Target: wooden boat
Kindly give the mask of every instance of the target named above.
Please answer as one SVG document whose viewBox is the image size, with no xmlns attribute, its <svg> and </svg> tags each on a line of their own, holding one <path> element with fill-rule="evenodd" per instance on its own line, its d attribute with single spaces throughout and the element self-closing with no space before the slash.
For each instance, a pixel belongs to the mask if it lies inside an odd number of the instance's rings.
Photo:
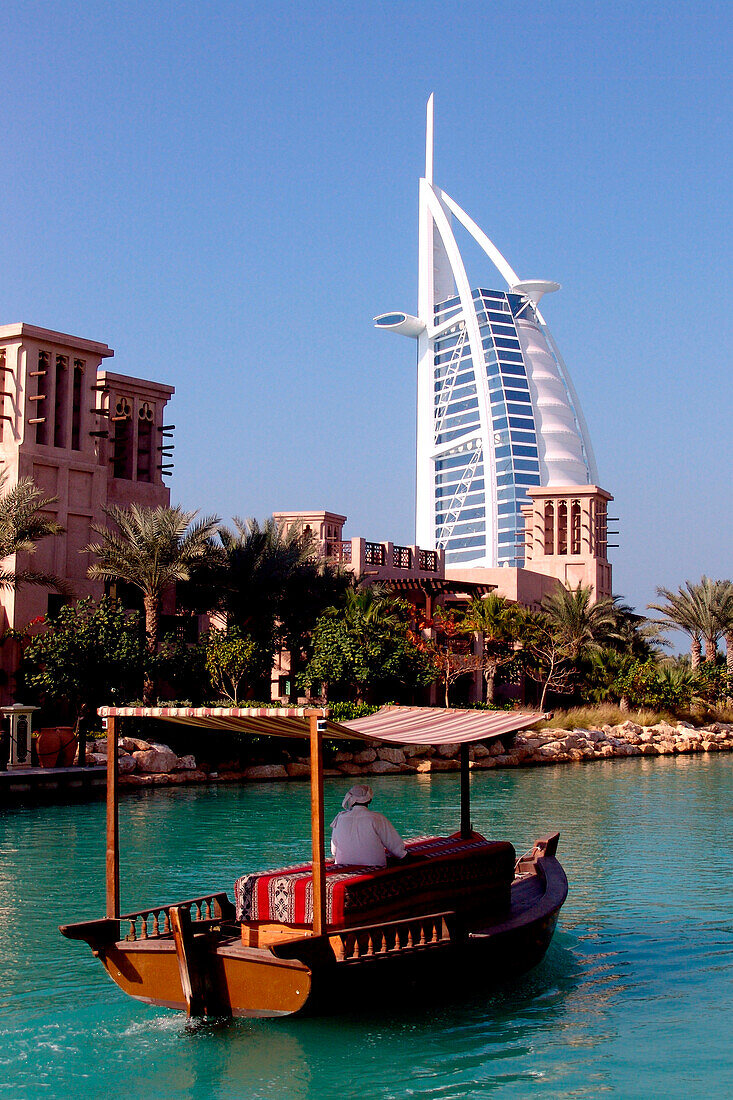
<svg viewBox="0 0 733 1100">
<path fill-rule="evenodd" d="M 461 829 L 454 836 L 408 842 L 409 860 L 385 869 L 340 869 L 326 863 L 324 839 L 323 738 L 364 740 L 357 731 L 329 720 L 327 712 L 304 709 L 153 709 L 101 708 L 108 725 L 107 854 L 107 917 L 60 927 L 67 938 L 85 941 L 121 990 L 141 1001 L 184 1011 L 190 1016 L 274 1017 L 335 1010 L 358 995 L 359 1002 L 419 991 L 486 986 L 536 965 L 544 957 L 567 893 L 567 879 L 556 857 L 558 833 L 539 838 L 531 852 L 517 860 L 509 843 L 488 841 L 471 828 L 469 800 L 469 742 L 486 735 L 475 731 L 461 742 Z M 242 877 L 236 885 L 237 908 L 225 891 L 120 915 L 118 824 L 117 741 L 122 717 L 153 717 L 217 728 L 233 726 L 276 736 L 307 736 L 310 741 L 312 862 L 304 866 Z M 503 715 L 504 733 L 533 724 L 539 715 Z"/>
</svg>

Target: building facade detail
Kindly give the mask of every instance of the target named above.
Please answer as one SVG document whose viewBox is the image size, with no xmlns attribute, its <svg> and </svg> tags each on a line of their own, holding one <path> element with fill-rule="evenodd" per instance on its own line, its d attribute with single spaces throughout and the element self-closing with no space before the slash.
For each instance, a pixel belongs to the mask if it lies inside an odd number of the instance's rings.
<svg viewBox="0 0 733 1100">
<path fill-rule="evenodd" d="M 543 294 L 559 289 L 559 284 L 540 280 L 521 280 L 493 243 L 453 199 L 433 183 L 433 96 L 427 108 L 426 166 L 419 193 L 419 272 L 417 316 L 396 312 L 375 317 L 376 326 L 417 339 L 418 356 L 416 541 L 422 545 L 444 551 L 448 567 L 522 567 L 525 563 L 523 506 L 529 501 L 529 490 L 538 486 L 595 484 L 597 475 L 588 433 L 572 382 L 538 306 Z M 453 229 L 454 219 L 472 237 L 508 285 L 504 291 L 471 287 Z"/>
</svg>

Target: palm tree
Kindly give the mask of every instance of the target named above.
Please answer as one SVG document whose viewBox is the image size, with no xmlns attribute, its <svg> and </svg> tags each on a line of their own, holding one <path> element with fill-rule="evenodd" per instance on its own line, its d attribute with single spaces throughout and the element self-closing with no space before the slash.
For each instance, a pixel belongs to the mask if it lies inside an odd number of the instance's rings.
<svg viewBox="0 0 733 1100">
<path fill-rule="evenodd" d="M 343 602 L 343 594 L 353 579 L 320 557 L 312 540 L 306 538 L 294 527 L 287 529 L 271 518 L 260 524 L 257 520 L 234 517 L 233 528 L 219 526 L 215 556 L 193 571 L 191 585 L 183 585 L 182 602 L 205 611 L 215 609 L 254 640 L 260 656 L 260 675 L 270 672 L 274 651 L 281 646 L 290 652 L 292 690 L 299 665 L 316 622 L 326 607 Z"/>
<path fill-rule="evenodd" d="M 149 656 L 154 657 L 158 653 L 161 605 L 163 592 L 176 582 L 189 580 L 194 566 L 214 556 L 213 540 L 219 517 L 210 516 L 194 523 L 197 513 L 184 511 L 180 506 L 148 508 L 132 504 L 129 509 L 113 505 L 104 510 L 117 529 L 93 525 L 93 530 L 101 536 L 101 542 L 88 545 L 82 552 L 94 554 L 99 559 L 89 567 L 88 576 L 95 579 L 120 580 L 136 587 L 142 592 L 145 615 L 146 645 Z M 149 671 L 145 676 L 144 701 L 147 706 L 153 701 L 156 685 Z"/>
<path fill-rule="evenodd" d="M 592 602 L 593 589 L 579 584 L 575 589 L 559 585 L 551 594 L 544 597 L 541 607 L 563 649 L 571 660 L 575 661 L 586 653 L 597 650 L 610 641 L 619 640 L 617 608 L 613 599 L 605 597 Z"/>
<path fill-rule="evenodd" d="M 11 489 L 1 493 L 8 476 L 4 472 L 0 477 L 0 563 L 19 553 L 34 553 L 38 542 L 44 538 L 61 532 L 63 528 L 55 519 L 43 510 L 57 502 L 58 497 L 46 497 L 30 477 L 21 478 Z M 0 564 L 0 589 L 14 588 L 21 584 L 32 584 L 65 591 L 66 585 L 56 575 L 27 569 L 10 569 Z"/>
<path fill-rule="evenodd" d="M 729 677 L 733 678 L 733 582 L 729 580 L 716 581 L 716 615 L 721 633 L 724 637 L 726 648 L 726 661 Z M 733 701 L 730 697 L 726 700 L 728 706 L 733 706 Z"/>
<path fill-rule="evenodd" d="M 517 608 L 504 597 L 493 592 L 484 597 L 475 597 L 468 606 L 464 625 L 482 635 L 484 652 L 483 656 L 484 666 L 483 671 L 486 684 L 486 701 L 492 704 L 495 700 L 495 688 L 496 678 L 499 668 L 515 658 L 515 645 L 519 636 Z"/>
<path fill-rule="evenodd" d="M 662 612 L 661 624 L 668 629 L 682 630 L 691 637 L 691 666 L 696 670 L 700 665 L 704 640 L 706 661 L 714 661 L 717 651 L 717 643 L 723 631 L 719 622 L 718 605 L 721 593 L 718 587 L 722 582 L 713 582 L 704 575 L 696 585 L 688 580 L 675 592 L 662 587 L 657 588 L 657 594 L 667 602 L 650 604 L 650 609 Z"/>
</svg>

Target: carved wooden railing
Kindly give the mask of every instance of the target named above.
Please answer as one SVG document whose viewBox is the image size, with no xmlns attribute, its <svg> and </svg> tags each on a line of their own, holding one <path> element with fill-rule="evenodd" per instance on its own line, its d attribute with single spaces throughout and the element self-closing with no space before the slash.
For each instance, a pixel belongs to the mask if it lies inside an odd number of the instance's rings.
<svg viewBox="0 0 733 1100">
<path fill-rule="evenodd" d="M 422 571 L 433 572 L 437 572 L 438 568 L 438 556 L 436 551 L 426 550 L 419 549 L 419 569 Z"/>
<path fill-rule="evenodd" d="M 453 914 L 445 913 L 425 916 L 337 932 L 330 935 L 330 942 L 338 961 L 345 963 L 368 960 L 377 960 L 435 948 L 450 942 L 451 938 L 446 918 Z"/>
<path fill-rule="evenodd" d="M 124 938 L 128 942 L 166 937 L 172 934 L 170 915 L 170 910 L 173 905 L 189 911 L 194 928 L 234 917 L 234 909 L 225 892 L 179 902 L 153 907 L 120 917 L 120 936 L 122 936 L 124 922 L 129 922 L 129 929 Z"/>
<path fill-rule="evenodd" d="M 385 548 L 383 544 L 370 542 L 365 542 L 365 553 L 364 558 L 365 564 L 375 566 L 381 566 L 385 565 Z"/>
<path fill-rule="evenodd" d="M 352 546 L 351 541 L 327 541 L 325 544 L 325 557 L 338 563 L 350 564 L 352 560 Z"/>
<path fill-rule="evenodd" d="M 412 552 L 410 547 L 394 545 L 393 550 L 393 566 L 397 568 L 412 569 Z"/>
</svg>

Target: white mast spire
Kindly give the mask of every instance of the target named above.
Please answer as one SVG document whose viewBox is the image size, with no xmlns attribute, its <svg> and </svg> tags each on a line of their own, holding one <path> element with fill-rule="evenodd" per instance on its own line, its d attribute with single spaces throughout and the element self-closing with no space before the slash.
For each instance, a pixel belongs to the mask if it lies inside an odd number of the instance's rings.
<svg viewBox="0 0 733 1100">
<path fill-rule="evenodd" d="M 426 119 L 426 145 L 425 168 L 425 178 L 428 183 L 432 185 L 433 181 L 433 157 L 434 135 L 434 93 L 431 93 L 427 102 Z"/>
</svg>

